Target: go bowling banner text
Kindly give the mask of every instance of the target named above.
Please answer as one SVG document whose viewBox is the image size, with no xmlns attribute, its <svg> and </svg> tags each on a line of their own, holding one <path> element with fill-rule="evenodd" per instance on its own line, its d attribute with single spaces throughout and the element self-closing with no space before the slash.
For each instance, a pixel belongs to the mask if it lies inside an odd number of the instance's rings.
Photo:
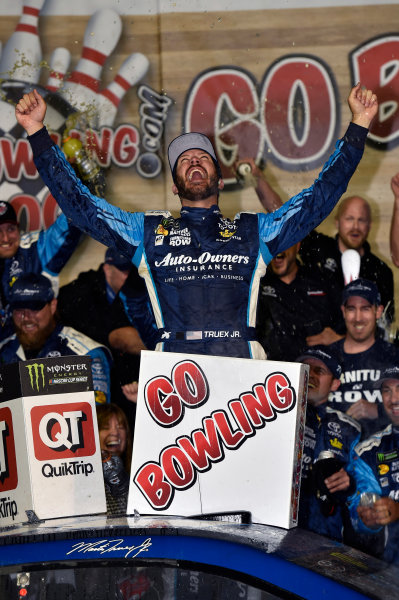
<svg viewBox="0 0 399 600">
<path fill-rule="evenodd" d="M 296 524 L 300 481 L 300 461 L 302 450 L 307 382 L 307 367 L 298 363 L 291 363 L 142 351 L 128 509 L 128 513 L 177 515 L 184 516 L 241 511 L 251 511 L 252 521 L 289 528 Z"/>
</svg>

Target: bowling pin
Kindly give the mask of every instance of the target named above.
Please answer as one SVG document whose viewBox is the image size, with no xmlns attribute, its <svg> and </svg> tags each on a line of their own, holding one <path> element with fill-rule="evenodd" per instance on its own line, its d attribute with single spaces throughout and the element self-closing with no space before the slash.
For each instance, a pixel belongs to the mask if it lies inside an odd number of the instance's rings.
<svg viewBox="0 0 399 600">
<path fill-rule="evenodd" d="M 149 61 L 147 57 L 140 53 L 133 53 L 123 62 L 115 78 L 107 87 L 98 94 L 97 101 L 97 127 L 108 126 L 112 126 L 121 100 L 127 91 L 141 80 L 147 73 L 149 66 Z"/>
<path fill-rule="evenodd" d="M 60 88 L 62 84 L 70 62 L 71 55 L 69 51 L 65 48 L 59 47 L 54 50 L 50 58 L 50 65 L 49 63 L 50 70 L 49 77 L 46 86 L 47 89 L 52 92 L 56 92 Z"/>
<path fill-rule="evenodd" d="M 42 53 L 38 31 L 38 21 L 39 13 L 44 3 L 44 0 L 24 0 L 22 14 L 15 30 L 5 45 L 1 54 L 0 61 L 0 78 L 25 81 L 33 84 L 38 83 L 40 76 Z"/>
<path fill-rule="evenodd" d="M 361 262 L 360 254 L 356 250 L 352 249 L 347 249 L 342 253 L 341 257 L 341 261 L 344 280 L 345 285 L 358 278 L 360 270 L 360 260 Z"/>
<path fill-rule="evenodd" d="M 102 69 L 107 58 L 115 48 L 121 34 L 122 26 L 120 16 L 112 9 L 103 9 L 94 13 L 90 19 L 86 28 L 83 41 L 84 45 L 81 57 L 73 71 L 60 90 L 60 94 L 77 109 L 81 112 L 93 112 L 95 108 Z"/>
</svg>

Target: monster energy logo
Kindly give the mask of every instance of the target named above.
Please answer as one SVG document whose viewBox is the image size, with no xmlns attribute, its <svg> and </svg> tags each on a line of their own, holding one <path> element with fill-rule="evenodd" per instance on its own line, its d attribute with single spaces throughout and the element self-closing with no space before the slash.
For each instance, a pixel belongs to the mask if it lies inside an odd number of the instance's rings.
<svg viewBox="0 0 399 600">
<path fill-rule="evenodd" d="M 393 451 L 385 453 L 377 453 L 377 459 L 379 462 L 383 462 L 393 460 L 397 458 L 398 456 L 398 451 L 396 450 Z"/>
<path fill-rule="evenodd" d="M 30 383 L 33 390 L 40 391 L 41 384 L 44 388 L 45 384 L 44 371 L 44 364 L 39 363 L 35 363 L 30 365 L 25 365 L 29 373 Z"/>
</svg>

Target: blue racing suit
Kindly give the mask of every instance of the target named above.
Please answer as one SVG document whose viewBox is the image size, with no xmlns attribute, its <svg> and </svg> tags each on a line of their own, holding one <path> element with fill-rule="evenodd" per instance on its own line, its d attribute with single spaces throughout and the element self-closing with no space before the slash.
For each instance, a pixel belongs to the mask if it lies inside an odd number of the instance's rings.
<svg viewBox="0 0 399 600">
<path fill-rule="evenodd" d="M 360 518 L 357 512 L 361 494 L 365 492 L 373 492 L 383 497 L 388 496 L 399 503 L 399 428 L 390 424 L 383 430 L 374 434 L 356 446 L 354 456 L 349 468 L 356 481 L 356 492 L 349 499 L 349 506 L 352 524 L 354 528 L 358 533 L 365 549 L 369 546 L 369 550 L 373 555 L 376 545 L 376 531 L 367 527 Z M 383 559 L 399 565 L 399 521 L 396 521 L 378 530 L 383 539 L 384 546 Z"/>
<path fill-rule="evenodd" d="M 106 347 L 101 345 L 90 338 L 72 328 L 58 324 L 50 335 L 41 349 L 35 356 L 30 355 L 26 356 L 24 350 L 15 334 L 4 340 L 0 345 L 1 364 L 7 364 L 22 361 L 34 358 L 43 358 L 61 356 L 72 356 L 70 355 L 90 356 L 92 360 L 91 366 L 96 402 L 100 404 L 111 401 L 110 394 L 110 371 L 112 363 L 112 359 L 110 351 Z"/>
<path fill-rule="evenodd" d="M 47 230 L 30 232 L 21 236 L 18 250 L 12 258 L 0 259 L 0 315 L 1 319 L 0 340 L 12 334 L 13 328 L 9 305 L 9 295 L 12 286 L 22 273 L 33 273 L 46 275 L 51 280 L 56 292 L 58 291 L 58 282 L 56 278 L 74 251 L 81 237 L 81 231 L 70 224 L 62 213 Z"/>
<path fill-rule="evenodd" d="M 308 404 L 306 417 L 302 466 L 299 517 L 299 525 L 305 528 L 338 540 L 342 540 L 342 528 L 343 524 L 342 513 L 347 495 L 353 491 L 340 492 L 317 498 L 318 488 L 314 472 L 315 466 L 320 452 L 330 450 L 341 464 L 334 472 L 338 471 L 342 467 L 346 468 L 352 449 L 358 442 L 360 438 L 361 427 L 356 421 L 344 413 L 330 408 L 326 403 L 316 407 Z"/>
<path fill-rule="evenodd" d="M 343 193 L 362 156 L 367 130 L 351 123 L 346 134 L 312 186 L 292 198 L 272 214 L 241 213 L 232 220 L 223 217 L 216 205 L 209 208 L 183 207 L 180 218 L 173 218 L 169 212 L 155 211 L 145 213 L 130 213 L 111 205 L 103 199 L 92 195 L 77 177 L 59 148 L 54 144 L 44 128 L 29 137 L 38 171 L 63 211 L 80 229 L 105 245 L 115 247 L 123 254 L 132 259 L 146 283 L 159 333 L 157 349 L 177 352 L 260 358 L 265 358 L 264 351 L 256 340 L 255 325 L 259 283 L 268 263 L 275 255 L 299 241 L 319 224 L 331 211 Z"/>
</svg>

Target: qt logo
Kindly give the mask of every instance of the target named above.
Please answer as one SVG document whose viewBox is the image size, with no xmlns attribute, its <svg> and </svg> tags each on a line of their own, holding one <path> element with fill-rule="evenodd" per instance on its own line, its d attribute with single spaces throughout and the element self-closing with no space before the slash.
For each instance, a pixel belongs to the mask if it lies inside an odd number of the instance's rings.
<svg viewBox="0 0 399 600">
<path fill-rule="evenodd" d="M 18 478 L 15 448 L 13 427 L 11 410 L 8 407 L 0 408 L 0 493 L 15 489 L 18 483 Z"/>
<path fill-rule="evenodd" d="M 32 432 L 35 456 L 39 460 L 49 460 L 81 457 L 94 455 L 96 449 L 91 404 L 84 402 L 63 405 L 37 406 L 31 409 Z"/>
</svg>

